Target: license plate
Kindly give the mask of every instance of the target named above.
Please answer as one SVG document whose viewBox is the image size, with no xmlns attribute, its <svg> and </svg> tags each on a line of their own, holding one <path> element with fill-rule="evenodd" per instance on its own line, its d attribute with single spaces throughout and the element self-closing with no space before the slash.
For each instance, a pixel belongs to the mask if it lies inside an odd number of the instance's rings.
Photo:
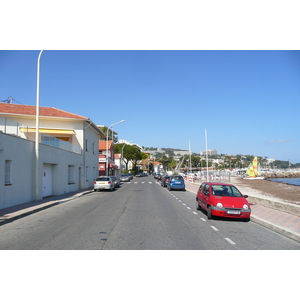
<svg viewBox="0 0 300 300">
<path fill-rule="evenodd" d="M 181 184 L 181 182 L 175 182 L 175 184 Z"/>
<path fill-rule="evenodd" d="M 240 213 L 240 211 L 237 211 L 229 210 L 225 212 L 228 214 L 234 214 L 239 215 Z"/>
<path fill-rule="evenodd" d="M 102 184 L 106 184 L 104 183 L 99 183 Z"/>
</svg>

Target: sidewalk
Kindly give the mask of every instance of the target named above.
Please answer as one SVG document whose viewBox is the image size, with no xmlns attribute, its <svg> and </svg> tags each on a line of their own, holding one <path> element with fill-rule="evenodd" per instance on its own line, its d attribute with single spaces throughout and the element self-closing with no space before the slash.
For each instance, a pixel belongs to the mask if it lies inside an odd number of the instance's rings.
<svg viewBox="0 0 300 300">
<path fill-rule="evenodd" d="M 89 188 L 82 190 L 61 195 L 57 196 L 50 197 L 39 201 L 33 201 L 14 206 L 2 209 L 0 209 L 0 226 L 4 224 L 26 216 L 45 209 L 59 204 L 65 202 L 66 202 L 79 197 L 92 191 L 92 188 Z"/>
<path fill-rule="evenodd" d="M 248 200 L 251 205 L 251 221 L 255 222 L 274 231 L 300 242 L 300 216 L 290 214 L 280 210 L 276 210 L 259 204 L 255 201 L 251 201 L 251 196 L 250 194 Z M 190 191 L 196 195 L 199 187 L 200 183 L 185 182 L 186 184 L 186 190 Z M 289 203 L 282 203 L 282 206 L 289 206 Z M 288 211 L 288 209 L 284 209 L 284 207 L 282 207 L 283 210 Z"/>
</svg>

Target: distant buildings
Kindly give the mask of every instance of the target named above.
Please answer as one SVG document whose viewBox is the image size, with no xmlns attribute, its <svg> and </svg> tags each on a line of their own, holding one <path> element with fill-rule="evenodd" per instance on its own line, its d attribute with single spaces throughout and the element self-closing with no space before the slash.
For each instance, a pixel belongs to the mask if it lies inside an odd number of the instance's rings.
<svg viewBox="0 0 300 300">
<path fill-rule="evenodd" d="M 200 153 L 201 157 L 202 155 L 205 156 L 207 151 L 208 156 L 209 155 L 217 155 L 217 150 L 213 149 L 205 151 L 201 151 Z"/>
</svg>

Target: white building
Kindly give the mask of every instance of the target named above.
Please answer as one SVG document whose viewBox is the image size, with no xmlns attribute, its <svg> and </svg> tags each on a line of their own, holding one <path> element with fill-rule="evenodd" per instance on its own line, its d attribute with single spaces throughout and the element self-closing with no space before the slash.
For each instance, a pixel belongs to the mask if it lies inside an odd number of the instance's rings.
<svg viewBox="0 0 300 300">
<path fill-rule="evenodd" d="M 23 203 L 41 199 L 53 195 L 58 195 L 91 187 L 98 174 L 98 145 L 99 137 L 105 138 L 102 131 L 88 118 L 54 108 L 40 107 L 39 138 L 39 153 L 37 161 L 35 143 L 36 121 L 36 106 L 0 103 L 0 209 Z M 36 164 L 38 160 L 38 172 L 36 173 Z"/>
<path fill-rule="evenodd" d="M 209 149 L 211 150 L 207 150 L 207 154 L 210 155 L 217 155 L 217 150 L 213 149 Z M 206 155 L 206 151 L 201 151 L 200 153 L 201 157 L 202 155 Z"/>
</svg>

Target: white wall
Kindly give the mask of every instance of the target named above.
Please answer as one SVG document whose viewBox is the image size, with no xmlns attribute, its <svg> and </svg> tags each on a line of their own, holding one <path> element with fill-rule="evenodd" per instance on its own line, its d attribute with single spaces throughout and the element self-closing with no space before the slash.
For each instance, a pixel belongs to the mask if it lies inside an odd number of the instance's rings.
<svg viewBox="0 0 300 300">
<path fill-rule="evenodd" d="M 43 198 L 43 164 L 52 165 L 52 189 L 53 195 L 58 195 L 79 190 L 80 189 L 92 187 L 94 179 L 98 176 L 98 134 L 92 127 L 88 127 L 81 130 L 84 136 L 83 146 L 83 154 L 79 154 L 42 144 L 39 147 L 39 199 Z M 6 134 L 0 133 L 0 162 L 0 209 L 35 200 L 35 142 Z M 12 160 L 12 185 L 5 185 L 5 160 Z M 68 165 L 74 166 L 75 170 L 75 178 L 74 183 L 68 184 Z M 85 139 L 88 139 L 88 151 L 85 151 Z M 80 126 L 84 126 L 83 122 Z"/>
</svg>

